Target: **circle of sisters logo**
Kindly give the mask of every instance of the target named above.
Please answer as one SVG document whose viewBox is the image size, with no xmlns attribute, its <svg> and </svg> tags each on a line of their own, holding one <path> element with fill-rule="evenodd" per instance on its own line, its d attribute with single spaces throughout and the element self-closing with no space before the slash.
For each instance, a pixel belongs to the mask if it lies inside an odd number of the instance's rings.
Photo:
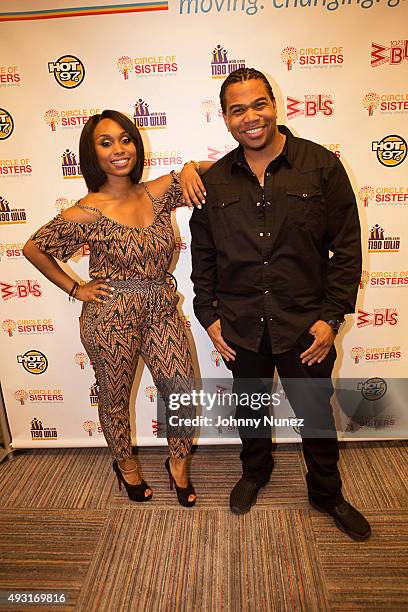
<svg viewBox="0 0 408 612">
<path fill-rule="evenodd" d="M 363 270 L 361 275 L 360 284 L 360 289 L 365 289 L 365 288 L 370 281 L 371 276 L 369 272 L 365 270 Z"/>
<path fill-rule="evenodd" d="M 292 46 L 287 46 L 282 50 L 281 55 L 282 62 L 286 65 L 288 71 L 292 70 L 293 66 L 296 62 L 298 58 L 298 52 L 296 48 Z"/>
<path fill-rule="evenodd" d="M 149 398 L 149 399 L 152 404 L 157 396 L 157 389 L 155 386 L 151 385 L 145 388 L 145 396 Z"/>
<path fill-rule="evenodd" d="M 28 400 L 29 396 L 26 390 L 24 389 L 17 389 L 14 394 L 14 398 L 18 401 L 19 401 L 21 406 L 25 405 L 25 402 Z"/>
<path fill-rule="evenodd" d="M 359 196 L 360 200 L 362 200 L 364 204 L 364 207 L 367 207 L 369 202 L 370 201 L 374 198 L 375 194 L 374 189 L 370 186 L 363 186 L 359 191 Z"/>
<path fill-rule="evenodd" d="M 211 353 L 211 359 L 217 368 L 218 367 L 219 367 L 222 361 L 222 357 L 220 353 L 216 350 L 213 350 Z"/>
<path fill-rule="evenodd" d="M 88 356 L 83 352 L 79 352 L 75 354 L 74 360 L 77 365 L 79 365 L 81 370 L 84 370 L 85 365 L 87 365 L 89 361 Z"/>
<path fill-rule="evenodd" d="M 358 364 L 362 358 L 365 354 L 365 350 L 363 347 L 357 346 L 359 347 L 353 347 L 351 351 L 351 356 L 354 360 L 355 364 Z"/>
<path fill-rule="evenodd" d="M 241 68 L 245 68 L 245 60 L 242 59 L 236 60 L 237 59 L 229 60 L 228 57 L 229 50 L 228 52 L 220 43 L 211 52 L 212 57 L 211 62 L 211 77 L 214 79 L 223 79 L 235 70 Z"/>
<path fill-rule="evenodd" d="M 208 99 L 209 100 L 204 100 L 201 105 L 201 111 L 205 118 L 207 123 L 210 123 L 217 114 L 218 114 L 219 110 L 218 106 L 214 100 Z"/>
<path fill-rule="evenodd" d="M 363 382 L 358 383 L 357 389 L 361 391 L 361 393 L 364 399 L 371 401 L 375 401 L 381 399 L 385 394 L 387 390 L 387 384 L 385 380 L 381 378 L 377 377 L 373 377 Z"/>
<path fill-rule="evenodd" d="M 342 46 L 333 46 L 323 47 L 311 46 L 296 48 L 290 45 L 285 47 L 281 52 L 281 59 L 288 71 L 292 71 L 296 63 L 302 69 L 341 67 L 343 65 L 344 55 Z"/>
<path fill-rule="evenodd" d="M 125 55 L 119 57 L 116 63 L 118 70 L 123 76 L 124 80 L 129 80 L 131 74 L 137 77 L 140 76 L 146 77 L 155 76 L 170 76 L 178 72 L 178 65 L 176 56 L 173 54 L 164 54 L 162 55 L 143 55 L 136 57 L 132 57 Z"/>
<path fill-rule="evenodd" d="M 365 107 L 368 111 L 369 116 L 373 116 L 374 112 L 374 111 L 380 104 L 381 100 L 379 95 L 375 92 L 369 92 L 364 96 L 363 101 L 364 109 Z"/>
<path fill-rule="evenodd" d="M 91 420 L 88 420 L 83 423 L 83 429 L 87 432 L 90 437 L 93 436 L 93 432 L 96 431 L 97 426 L 95 422 Z"/>
<path fill-rule="evenodd" d="M 2 329 L 11 337 L 13 336 L 13 332 L 16 330 L 17 326 L 16 322 L 14 320 L 8 319 L 3 321 L 2 325 Z"/>
<path fill-rule="evenodd" d="M 360 283 L 360 289 L 365 289 L 368 284 L 370 287 L 399 288 L 408 285 L 408 270 L 396 271 L 387 271 L 383 270 L 370 272 L 366 270 L 363 270 Z"/>
<path fill-rule="evenodd" d="M 44 119 L 46 123 L 50 126 L 52 131 L 56 131 L 56 127 L 60 121 L 60 113 L 55 109 L 48 109 L 44 114 Z"/>
<path fill-rule="evenodd" d="M 174 291 L 176 294 L 177 290 L 177 281 L 175 277 L 169 272 L 166 272 L 166 280 L 167 282 Z"/>
<path fill-rule="evenodd" d="M 376 152 L 377 160 L 383 165 L 387 167 L 395 167 L 401 164 L 406 158 L 408 150 L 407 142 L 400 135 L 387 135 L 379 141 L 372 141 L 372 151 Z"/>
<path fill-rule="evenodd" d="M 85 75 L 85 69 L 83 64 L 80 59 L 73 55 L 69 54 L 62 56 L 54 62 L 48 62 L 48 69 L 49 73 L 53 73 L 57 83 L 64 88 L 72 89 L 78 87 L 83 82 Z"/>
<path fill-rule="evenodd" d="M 11 115 L 6 109 L 0 108 L 0 141 L 9 138 L 13 132 L 14 128 L 14 123 L 13 119 Z"/>
<path fill-rule="evenodd" d="M 32 374 L 37 375 L 44 373 L 47 369 L 48 365 L 48 361 L 46 356 L 40 351 L 33 349 L 28 351 L 23 355 L 17 355 L 17 362 L 23 365 L 23 367 L 27 372 Z"/>
<path fill-rule="evenodd" d="M 121 56 L 117 61 L 117 67 L 119 71 L 119 72 L 123 74 L 125 80 L 128 80 L 129 78 L 130 73 L 132 72 L 134 67 L 134 63 L 132 58 L 128 56 Z"/>
<path fill-rule="evenodd" d="M 0 244 L 0 262 L 3 255 L 5 255 L 8 260 L 23 259 L 23 252 L 24 242 L 18 242 L 16 243 L 10 243 Z"/>
<path fill-rule="evenodd" d="M 60 213 L 64 210 L 65 210 L 71 206 L 71 204 L 67 198 L 61 197 L 55 201 L 55 206 L 56 210 Z"/>
</svg>

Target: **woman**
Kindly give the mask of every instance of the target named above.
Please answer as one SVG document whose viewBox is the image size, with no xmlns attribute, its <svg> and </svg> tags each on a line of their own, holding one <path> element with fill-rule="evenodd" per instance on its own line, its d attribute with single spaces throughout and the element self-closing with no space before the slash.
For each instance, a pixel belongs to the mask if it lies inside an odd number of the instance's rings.
<svg viewBox="0 0 408 612">
<path fill-rule="evenodd" d="M 174 236 L 170 218 L 171 208 L 184 204 L 178 178 L 175 172 L 146 183 L 140 183 L 144 165 L 144 147 L 138 130 L 124 114 L 106 109 L 102 114 L 92 116 L 83 128 L 80 140 L 80 166 L 90 193 L 74 206 L 64 211 L 37 231 L 24 246 L 23 252 L 27 259 L 52 282 L 74 298 L 84 302 L 80 319 L 81 340 L 92 362 L 99 387 L 99 417 L 105 438 L 114 458 L 113 466 L 120 488 L 123 482 L 130 499 L 141 502 L 152 499 L 152 490 L 140 476 L 137 464 L 132 455 L 129 416 L 129 399 L 139 355 L 143 358 L 163 399 L 171 392 L 191 390 L 193 383 L 193 372 L 190 351 L 184 327 L 176 310 L 177 297 L 164 279 L 174 251 Z M 187 458 L 192 444 L 192 430 L 167 431 L 170 455 L 165 464 L 171 485 L 175 484 L 179 502 L 185 506 L 195 505 L 196 495 L 187 475 Z M 92 281 L 80 285 L 61 269 L 53 257 L 65 262 L 86 242 L 90 250 L 89 273 Z M 196 172 L 196 162 L 190 162 L 185 172 L 191 179 L 185 201 L 203 199 L 203 188 Z M 203 162 L 204 167 L 212 164 Z"/>
</svg>

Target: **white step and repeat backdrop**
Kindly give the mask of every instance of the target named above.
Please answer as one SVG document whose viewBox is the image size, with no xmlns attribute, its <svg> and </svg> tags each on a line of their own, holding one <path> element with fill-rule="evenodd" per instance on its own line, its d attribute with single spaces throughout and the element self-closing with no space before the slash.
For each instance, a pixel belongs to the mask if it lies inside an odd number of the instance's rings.
<svg viewBox="0 0 408 612">
<path fill-rule="evenodd" d="M 356 315 L 350 316 L 337 342 L 339 356 L 334 375 L 349 380 L 358 418 L 350 421 L 350 409 L 338 411 L 337 418 L 345 422 L 346 439 L 398 438 L 408 430 L 399 380 L 406 375 L 408 360 L 407 288 L 408 284 L 408 184 L 407 177 L 408 57 L 407 4 L 398 0 L 181 0 L 122 4 L 88 0 L 88 4 L 66 0 L 57 10 L 53 1 L 0 3 L 0 334 L 2 354 L 0 376 L 14 447 L 104 446 L 97 410 L 98 393 L 91 365 L 79 340 L 78 321 L 81 303 L 73 304 L 22 258 L 22 245 L 35 229 L 86 193 L 78 163 L 78 142 L 81 129 L 90 115 L 110 107 L 133 116 L 142 133 L 146 149 L 146 179 L 177 169 L 188 159 L 218 159 L 235 146 L 224 125 L 218 99 L 220 85 L 229 71 L 242 66 L 257 67 L 269 76 L 277 98 L 280 122 L 287 124 L 294 133 L 320 143 L 338 155 L 345 166 L 358 198 L 363 235 L 364 267 Z M 202 378 L 215 379 L 214 387 L 220 394 L 231 389 L 229 374 L 193 315 L 190 275 L 189 210 L 180 208 L 174 216 L 177 247 L 169 280 L 177 286 L 182 314 Z M 165 444 L 157 435 L 156 391 L 149 374 L 140 363 L 131 400 L 136 409 L 133 425 L 138 444 Z M 88 253 L 83 249 L 66 265 L 73 276 L 87 278 Z M 223 442 L 228 432 L 220 426 L 205 443 Z M 295 430 L 275 431 L 279 440 L 299 439 Z M 283 397 L 277 416 L 291 412 Z"/>
</svg>

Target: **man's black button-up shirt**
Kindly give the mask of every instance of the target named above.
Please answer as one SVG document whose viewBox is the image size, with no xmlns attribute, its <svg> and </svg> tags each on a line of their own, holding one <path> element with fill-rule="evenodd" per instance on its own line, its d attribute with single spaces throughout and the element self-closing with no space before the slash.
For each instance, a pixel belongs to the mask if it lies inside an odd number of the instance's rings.
<svg viewBox="0 0 408 612">
<path fill-rule="evenodd" d="M 207 193 L 206 203 L 201 210 L 195 209 L 191 219 L 194 298 L 194 311 L 201 324 L 206 328 L 220 317 L 223 337 L 244 348 L 258 350 L 264 327 L 268 326 L 273 352 L 278 353 L 291 349 L 300 335 L 317 320 L 341 319 L 347 313 L 353 312 L 361 273 L 361 251 L 360 228 L 355 197 L 345 170 L 337 157 L 318 144 L 293 136 L 285 126 L 279 126 L 278 130 L 287 135 L 284 151 L 266 168 L 263 188 L 249 167 L 240 146 L 217 162 L 203 177 Z"/>
</svg>

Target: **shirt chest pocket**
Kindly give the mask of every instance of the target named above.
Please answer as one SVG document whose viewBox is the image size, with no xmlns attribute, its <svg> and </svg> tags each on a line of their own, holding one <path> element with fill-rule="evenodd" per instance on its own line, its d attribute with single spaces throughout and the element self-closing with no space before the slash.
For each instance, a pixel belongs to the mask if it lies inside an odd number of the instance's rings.
<svg viewBox="0 0 408 612">
<path fill-rule="evenodd" d="M 213 206 L 214 216 L 214 228 L 216 233 L 224 236 L 232 234 L 237 228 L 240 204 L 240 192 L 231 192 L 227 194 L 222 194 Z"/>
<path fill-rule="evenodd" d="M 325 207 L 323 194 L 320 189 L 312 188 L 298 189 L 288 190 L 286 193 L 288 216 L 288 222 L 299 228 L 310 231 L 325 226 Z"/>
</svg>

